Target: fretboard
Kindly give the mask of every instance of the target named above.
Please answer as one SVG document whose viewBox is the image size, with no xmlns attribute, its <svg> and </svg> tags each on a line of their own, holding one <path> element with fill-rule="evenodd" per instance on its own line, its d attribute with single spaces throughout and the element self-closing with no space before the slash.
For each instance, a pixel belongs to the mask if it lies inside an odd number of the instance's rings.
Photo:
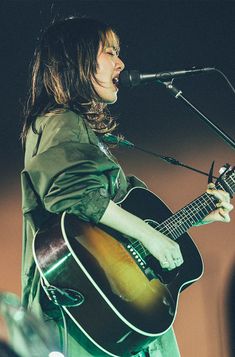
<svg viewBox="0 0 235 357">
<path fill-rule="evenodd" d="M 190 228 L 202 220 L 211 212 L 216 208 L 216 204 L 217 200 L 211 194 L 205 193 L 196 199 L 181 209 L 173 215 L 159 225 L 157 226 L 157 230 L 171 238 L 171 239 L 176 240 L 184 233 Z"/>
<path fill-rule="evenodd" d="M 156 229 L 170 238 L 176 240 L 190 228 L 195 225 L 201 221 L 211 212 L 216 208 L 216 204 L 218 201 L 215 197 L 208 193 L 204 193 L 193 201 L 184 207 L 164 221 L 158 225 L 156 222 Z M 219 179 L 216 184 L 216 189 L 223 190 L 229 192 L 231 196 L 235 191 L 235 175 L 233 169 L 232 172 L 228 175 L 222 179 Z M 135 250 L 139 252 L 143 259 L 149 255 L 148 251 L 140 242 L 136 240 L 130 239 L 130 241 Z"/>
</svg>

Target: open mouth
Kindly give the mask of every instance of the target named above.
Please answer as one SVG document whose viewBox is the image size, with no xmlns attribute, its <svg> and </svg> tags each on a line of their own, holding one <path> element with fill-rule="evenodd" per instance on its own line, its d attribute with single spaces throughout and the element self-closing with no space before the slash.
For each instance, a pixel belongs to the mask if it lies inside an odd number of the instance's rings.
<svg viewBox="0 0 235 357">
<path fill-rule="evenodd" d="M 119 81 L 118 77 L 114 77 L 112 80 L 113 83 L 118 89 Z"/>
</svg>

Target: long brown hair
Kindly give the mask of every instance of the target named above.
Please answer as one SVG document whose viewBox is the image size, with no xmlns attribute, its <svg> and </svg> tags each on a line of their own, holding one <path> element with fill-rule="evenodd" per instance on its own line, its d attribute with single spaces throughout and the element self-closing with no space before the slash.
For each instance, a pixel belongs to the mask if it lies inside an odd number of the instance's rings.
<svg viewBox="0 0 235 357">
<path fill-rule="evenodd" d="M 24 142 L 29 128 L 34 123 L 37 117 L 56 110 L 67 109 L 84 114 L 93 130 L 99 133 L 104 133 L 111 132 L 117 125 L 109 113 L 106 105 L 100 102 L 99 98 L 92 84 L 92 79 L 95 79 L 97 67 L 97 55 L 100 44 L 119 48 L 119 40 L 113 29 L 109 26 L 97 20 L 86 18 L 71 17 L 51 24 L 44 32 L 35 51 L 32 67 L 31 82 L 28 98 L 25 107 L 25 119 L 22 136 Z"/>
</svg>

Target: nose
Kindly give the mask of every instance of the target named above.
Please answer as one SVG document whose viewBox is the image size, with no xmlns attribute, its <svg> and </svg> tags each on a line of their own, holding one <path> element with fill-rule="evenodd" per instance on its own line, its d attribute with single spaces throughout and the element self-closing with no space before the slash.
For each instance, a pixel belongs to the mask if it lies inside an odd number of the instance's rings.
<svg viewBox="0 0 235 357">
<path fill-rule="evenodd" d="M 125 65 L 122 60 L 118 57 L 117 58 L 116 67 L 120 72 L 124 70 L 123 69 L 125 68 Z"/>
</svg>

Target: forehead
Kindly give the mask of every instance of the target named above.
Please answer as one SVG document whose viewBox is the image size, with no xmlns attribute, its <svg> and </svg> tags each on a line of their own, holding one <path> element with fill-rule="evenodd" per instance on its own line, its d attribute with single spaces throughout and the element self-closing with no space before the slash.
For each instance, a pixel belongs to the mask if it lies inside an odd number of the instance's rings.
<svg viewBox="0 0 235 357">
<path fill-rule="evenodd" d="M 111 31 L 113 30 L 108 30 L 102 37 L 102 43 L 103 47 L 112 47 L 119 52 L 120 48 L 120 44 L 119 39 L 115 32 Z"/>
</svg>

